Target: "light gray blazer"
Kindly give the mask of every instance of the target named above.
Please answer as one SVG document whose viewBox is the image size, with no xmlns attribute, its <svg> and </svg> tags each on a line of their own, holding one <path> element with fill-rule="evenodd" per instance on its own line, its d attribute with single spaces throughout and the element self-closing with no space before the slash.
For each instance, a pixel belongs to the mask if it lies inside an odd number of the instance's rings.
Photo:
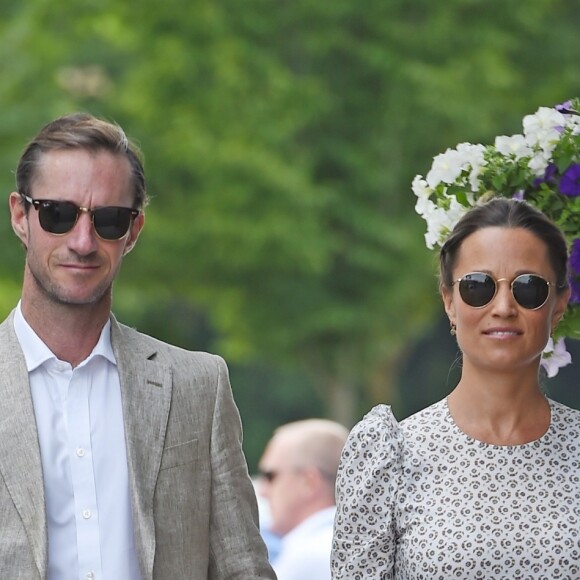
<svg viewBox="0 0 580 580">
<path fill-rule="evenodd" d="M 143 580 L 243 580 L 274 579 L 258 529 L 256 501 L 241 446 L 241 422 L 232 396 L 226 364 L 219 356 L 186 351 L 154 339 L 118 323 L 112 317 L 112 342 L 120 374 L 129 474 L 137 553 Z M 47 533 L 40 452 L 25 360 L 13 328 L 13 312 L 0 326 L 0 578 L 10 580 L 45 580 L 47 568 Z"/>
</svg>

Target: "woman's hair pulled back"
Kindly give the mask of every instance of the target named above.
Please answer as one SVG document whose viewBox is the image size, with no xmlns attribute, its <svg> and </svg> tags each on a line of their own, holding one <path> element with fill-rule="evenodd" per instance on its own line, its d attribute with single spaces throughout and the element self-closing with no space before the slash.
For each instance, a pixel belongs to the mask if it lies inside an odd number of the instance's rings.
<svg viewBox="0 0 580 580">
<path fill-rule="evenodd" d="M 440 288 L 450 288 L 453 282 L 453 271 L 457 261 L 459 251 L 464 240 L 472 234 L 487 227 L 522 228 L 534 234 L 546 244 L 550 263 L 556 277 L 557 292 L 561 292 L 568 286 L 567 275 L 567 268 L 568 256 L 566 239 L 560 229 L 540 211 L 524 201 L 506 198 L 495 198 L 482 205 L 476 206 L 467 212 L 457 223 L 442 247 L 439 254 L 440 276 Z"/>
</svg>

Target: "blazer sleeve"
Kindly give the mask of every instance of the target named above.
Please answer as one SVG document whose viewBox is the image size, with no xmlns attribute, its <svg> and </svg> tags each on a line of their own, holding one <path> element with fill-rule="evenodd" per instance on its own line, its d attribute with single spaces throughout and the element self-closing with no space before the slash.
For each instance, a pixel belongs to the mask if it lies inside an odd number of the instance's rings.
<svg viewBox="0 0 580 580">
<path fill-rule="evenodd" d="M 401 466 L 402 433 L 388 406 L 380 404 L 372 410 L 351 432 L 342 453 L 337 480 L 337 511 L 335 519 L 331 564 L 333 580 L 386 580 L 393 579 L 396 547 L 395 501 L 400 480 Z"/>
<path fill-rule="evenodd" d="M 248 473 L 246 460 L 242 450 L 242 428 L 239 413 L 233 398 L 226 364 L 222 358 L 215 356 L 218 368 L 217 389 L 213 415 L 210 450 L 211 462 L 210 560 L 209 565 L 209 580 L 242 580 L 275 579 L 276 577 L 268 562 L 267 551 L 259 531 L 257 504 L 254 490 Z"/>
</svg>

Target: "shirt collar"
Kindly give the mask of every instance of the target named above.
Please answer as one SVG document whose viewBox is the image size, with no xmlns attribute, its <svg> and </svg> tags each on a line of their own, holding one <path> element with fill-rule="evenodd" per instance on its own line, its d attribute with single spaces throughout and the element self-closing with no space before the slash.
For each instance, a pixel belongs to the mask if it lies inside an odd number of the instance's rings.
<svg viewBox="0 0 580 580">
<path fill-rule="evenodd" d="M 19 301 L 15 310 L 14 319 L 14 328 L 25 357 L 28 372 L 31 372 L 46 362 L 51 359 L 58 360 L 54 354 L 40 338 L 24 318 L 21 307 L 21 301 Z M 98 341 L 90 355 L 78 366 L 82 366 L 95 356 L 100 356 L 116 365 L 116 360 L 113 351 L 111 341 L 111 321 L 108 319 L 102 330 Z"/>
<path fill-rule="evenodd" d="M 332 527 L 336 512 L 336 506 L 334 505 L 318 511 L 308 517 L 289 532 L 283 537 L 283 541 L 285 544 L 291 541 L 295 537 L 303 537 L 304 535 L 313 533 L 320 529 L 327 529 L 329 526 Z"/>
</svg>

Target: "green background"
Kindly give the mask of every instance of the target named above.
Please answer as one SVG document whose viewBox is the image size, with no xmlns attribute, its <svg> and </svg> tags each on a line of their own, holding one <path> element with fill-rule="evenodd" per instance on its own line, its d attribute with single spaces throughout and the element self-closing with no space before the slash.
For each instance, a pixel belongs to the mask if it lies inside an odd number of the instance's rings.
<svg viewBox="0 0 580 580">
<path fill-rule="evenodd" d="M 435 260 L 422 241 L 426 225 L 415 213 L 410 184 L 414 175 L 427 173 L 433 156 L 460 142 L 490 143 L 497 134 L 520 133 L 522 116 L 580 94 L 578 69 L 580 14 L 573 2 L 553 0 L 334 1 L 290 0 L 212 0 L 120 1 L 0 0 L 0 185 L 7 198 L 14 185 L 13 172 L 24 143 L 45 123 L 62 114 L 82 109 L 120 123 L 144 150 L 151 202 L 140 243 L 127 259 L 115 288 L 115 312 L 121 320 L 155 336 L 188 348 L 215 351 L 227 358 L 245 429 L 245 448 L 252 471 L 272 430 L 282 422 L 312 416 L 334 417 L 350 426 L 378 401 L 392 404 L 399 419 L 446 394 L 457 380 L 457 348 L 449 334 L 437 293 Z M 19 297 L 23 255 L 10 227 L 7 202 L 0 207 L 0 316 L 8 313 Z M 576 360 L 546 386 L 557 399 L 580 408 L 578 381 L 579 345 L 568 345 Z"/>
</svg>

